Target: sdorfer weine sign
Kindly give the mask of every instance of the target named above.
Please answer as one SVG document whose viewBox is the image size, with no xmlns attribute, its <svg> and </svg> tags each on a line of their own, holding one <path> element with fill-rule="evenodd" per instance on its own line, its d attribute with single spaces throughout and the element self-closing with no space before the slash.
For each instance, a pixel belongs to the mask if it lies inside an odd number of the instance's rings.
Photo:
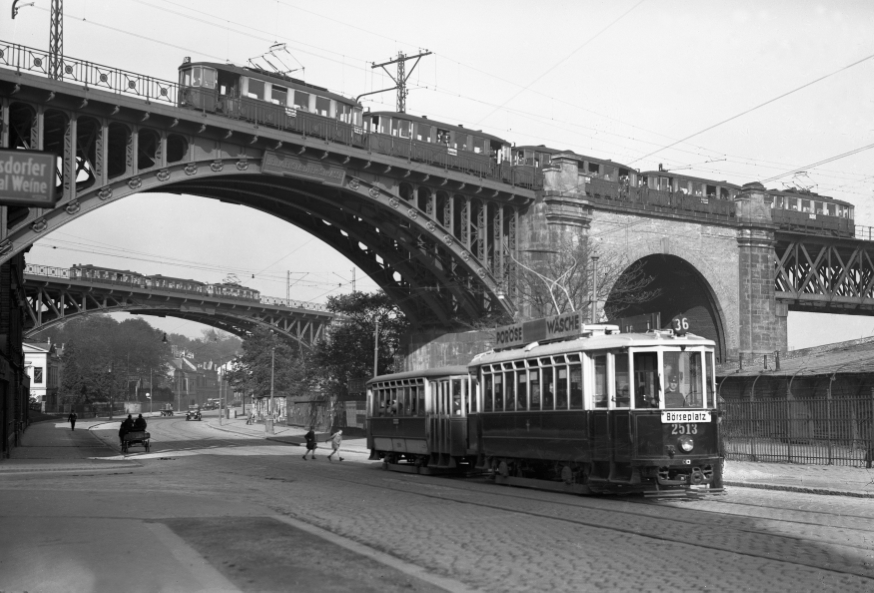
<svg viewBox="0 0 874 593">
<path fill-rule="evenodd" d="M 56 190 L 56 154 L 46 152 L 1 149 L 0 154 L 0 205 L 13 206 L 53 207 L 61 196 Z"/>
<path fill-rule="evenodd" d="M 542 318 L 507 326 L 499 326 L 496 331 L 496 348 L 506 348 L 524 345 L 537 341 L 552 340 L 581 334 L 582 328 L 582 319 L 581 312 L 577 311 L 547 318 Z"/>
</svg>

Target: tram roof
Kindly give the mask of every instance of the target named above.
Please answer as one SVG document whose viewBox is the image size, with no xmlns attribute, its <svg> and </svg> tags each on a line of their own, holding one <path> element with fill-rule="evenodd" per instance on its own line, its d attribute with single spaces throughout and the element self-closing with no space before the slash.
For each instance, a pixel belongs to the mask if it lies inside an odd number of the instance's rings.
<svg viewBox="0 0 874 593">
<path fill-rule="evenodd" d="M 598 335 L 554 342 L 499 351 L 493 351 L 480 355 L 470 363 L 471 367 L 486 364 L 582 351 L 605 350 L 633 347 L 662 346 L 716 346 L 714 341 L 692 334 L 688 334 L 682 337 L 678 337 L 668 332 L 654 332 Z"/>
<path fill-rule="evenodd" d="M 393 381 L 414 378 L 444 377 L 458 375 L 468 375 L 468 365 L 457 365 L 440 367 L 421 370 L 409 371 L 378 376 L 371 379 L 366 382 L 368 386 L 374 383 L 388 381 Z"/>
</svg>

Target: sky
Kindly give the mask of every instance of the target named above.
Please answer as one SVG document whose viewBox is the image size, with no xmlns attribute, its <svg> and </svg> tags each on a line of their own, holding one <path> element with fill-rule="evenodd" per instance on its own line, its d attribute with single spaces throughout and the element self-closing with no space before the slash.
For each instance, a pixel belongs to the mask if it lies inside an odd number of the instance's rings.
<svg viewBox="0 0 874 593">
<path fill-rule="evenodd" d="M 351 97 L 394 85 L 385 72 L 372 64 L 429 50 L 410 76 L 407 112 L 486 131 L 517 144 L 541 144 L 624 163 L 643 170 L 664 168 L 738 184 L 769 179 L 768 188 L 797 184 L 856 205 L 856 224 L 874 225 L 874 3 L 862 1 L 789 1 L 575 0 L 497 0 L 421 2 L 387 0 L 302 2 L 295 0 L 68 0 L 64 1 L 64 55 L 175 81 L 181 59 L 243 64 L 262 55 L 275 43 L 287 44 L 284 62 L 296 77 Z M 376 290 L 376 285 L 344 257 L 297 228 L 250 209 L 195 197 L 152 194 L 128 197 L 65 226 L 38 242 L 27 256 L 29 262 L 63 266 L 84 263 L 218 282 L 233 273 L 242 283 L 271 296 L 286 296 L 286 279 L 291 278 L 290 298 L 320 302 L 353 289 Z M 789 321 L 790 349 L 874 334 L 874 318 L 791 313 Z M 50 0 L 35 0 L 12 20 L 0 18 L 0 39 L 42 49 L 48 48 Z M 197 336 L 203 326 L 180 320 L 145 318 L 162 329 Z M 394 92 L 364 97 L 364 108 L 394 110 Z"/>
</svg>

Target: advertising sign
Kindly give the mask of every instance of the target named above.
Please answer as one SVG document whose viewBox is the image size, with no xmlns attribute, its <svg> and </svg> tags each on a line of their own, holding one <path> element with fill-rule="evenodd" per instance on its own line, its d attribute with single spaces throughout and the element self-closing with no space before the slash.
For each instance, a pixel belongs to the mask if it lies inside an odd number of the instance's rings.
<svg viewBox="0 0 874 593">
<path fill-rule="evenodd" d="M 498 327 L 496 333 L 496 343 L 495 347 L 499 349 L 522 346 L 537 341 L 544 341 L 581 335 L 582 319 L 581 312 L 577 311 L 547 318 L 542 318 L 507 326 Z"/>
<path fill-rule="evenodd" d="M 53 207 L 61 196 L 56 190 L 56 155 L 48 152 L 0 149 L 0 205 L 8 206 Z"/>
</svg>

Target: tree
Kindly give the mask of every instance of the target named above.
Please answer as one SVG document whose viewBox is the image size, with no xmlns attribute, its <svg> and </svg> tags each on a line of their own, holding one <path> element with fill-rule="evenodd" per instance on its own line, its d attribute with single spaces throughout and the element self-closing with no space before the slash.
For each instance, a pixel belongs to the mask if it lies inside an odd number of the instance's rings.
<svg viewBox="0 0 874 593">
<path fill-rule="evenodd" d="M 61 377 L 61 394 L 83 402 L 117 400 L 128 397 L 130 383 L 148 377 L 150 369 L 157 380 L 165 376 L 170 357 L 169 347 L 161 341 L 162 333 L 140 319 L 129 319 L 120 323 L 105 315 L 96 314 L 74 319 L 62 325 L 51 328 L 42 333 L 41 339 L 51 338 L 54 343 L 62 346 L 63 371 Z"/>
<path fill-rule="evenodd" d="M 276 396 L 299 395 L 311 388 L 311 380 L 307 374 L 305 357 L 301 354 L 286 341 L 270 331 L 258 329 L 251 336 L 242 342 L 242 351 L 235 361 L 234 369 L 228 373 L 227 378 L 235 391 L 239 391 L 249 396 L 266 396 L 270 395 L 271 367 L 273 374 L 273 391 Z"/>
<path fill-rule="evenodd" d="M 352 378 L 369 377 L 374 374 L 374 357 L 376 344 L 376 375 L 393 371 L 394 356 L 409 325 L 400 308 L 383 292 L 366 293 L 357 291 L 352 293 L 328 298 L 327 308 L 339 316 L 332 325 L 326 338 L 315 345 L 309 357 L 309 367 L 321 376 L 321 381 L 329 393 L 337 395 L 345 394 L 347 381 Z M 378 343 L 374 340 L 378 330 Z"/>
<path fill-rule="evenodd" d="M 627 307 L 649 301 L 659 295 L 658 289 L 648 289 L 654 278 L 646 274 L 641 262 L 630 263 L 626 254 L 605 254 L 588 248 L 585 242 L 569 238 L 560 239 L 553 249 L 531 253 L 527 263 L 513 259 L 517 269 L 517 306 L 533 317 L 551 316 L 569 312 L 592 310 L 592 285 L 593 273 L 595 280 L 595 302 L 606 306 L 597 315 L 597 319 L 616 319 Z"/>
</svg>

